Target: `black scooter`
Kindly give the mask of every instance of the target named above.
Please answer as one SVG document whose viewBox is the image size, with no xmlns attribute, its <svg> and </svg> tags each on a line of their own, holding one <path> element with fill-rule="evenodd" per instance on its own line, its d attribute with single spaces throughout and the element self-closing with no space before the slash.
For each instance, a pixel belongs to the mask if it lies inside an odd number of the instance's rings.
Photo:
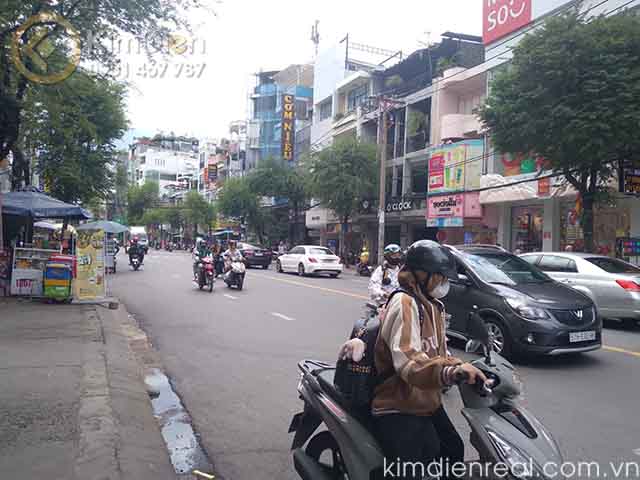
<svg viewBox="0 0 640 480">
<path fill-rule="evenodd" d="M 512 480 L 527 478 L 549 479 L 544 468 L 549 465 L 562 466 L 562 457 L 554 438 L 535 416 L 523 408 L 518 400 L 520 390 L 513 366 L 505 359 L 491 350 L 492 341 L 482 319 L 476 314 L 471 314 L 469 328 L 473 339 L 467 345 L 467 351 L 483 350 L 484 355 L 471 363 L 487 375 L 490 384 L 468 385 L 463 377 L 457 379 L 464 406 L 462 413 L 471 428 L 470 442 L 480 454 L 480 465 L 507 467 L 509 475 L 500 477 Z M 368 480 L 382 477 L 385 463 L 382 451 L 372 431 L 370 423 L 356 412 L 350 411 L 334 386 L 334 365 L 312 360 L 304 360 L 297 365 L 302 375 L 297 390 L 304 403 L 304 410 L 293 417 L 289 431 L 295 435 L 292 445 L 294 467 L 303 480 L 330 480 L 348 478 L 352 480 Z M 314 434 L 323 423 L 327 430 Z M 486 479 L 494 472 L 489 471 Z"/>
</svg>

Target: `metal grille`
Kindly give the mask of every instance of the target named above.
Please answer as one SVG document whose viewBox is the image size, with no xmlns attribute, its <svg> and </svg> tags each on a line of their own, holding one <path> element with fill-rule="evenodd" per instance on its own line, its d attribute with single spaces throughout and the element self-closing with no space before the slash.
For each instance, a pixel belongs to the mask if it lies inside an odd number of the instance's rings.
<svg viewBox="0 0 640 480">
<path fill-rule="evenodd" d="M 551 312 L 556 319 L 560 322 L 567 325 L 583 325 L 591 323 L 593 320 L 593 308 L 584 308 L 586 309 L 566 310 L 552 310 Z"/>
</svg>

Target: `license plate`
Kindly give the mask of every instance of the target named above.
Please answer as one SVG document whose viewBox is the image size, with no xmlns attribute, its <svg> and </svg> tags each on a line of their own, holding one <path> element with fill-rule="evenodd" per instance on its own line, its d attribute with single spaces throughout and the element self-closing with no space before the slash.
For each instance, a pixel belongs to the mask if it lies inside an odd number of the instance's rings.
<svg viewBox="0 0 640 480">
<path fill-rule="evenodd" d="M 263 253 L 260 252 L 256 252 L 255 255 L 256 256 L 258 257 L 263 256 Z"/>
<path fill-rule="evenodd" d="M 594 341 L 596 338 L 596 331 L 584 331 L 582 332 L 570 332 L 569 337 L 570 343 L 576 343 L 588 341 Z"/>
</svg>

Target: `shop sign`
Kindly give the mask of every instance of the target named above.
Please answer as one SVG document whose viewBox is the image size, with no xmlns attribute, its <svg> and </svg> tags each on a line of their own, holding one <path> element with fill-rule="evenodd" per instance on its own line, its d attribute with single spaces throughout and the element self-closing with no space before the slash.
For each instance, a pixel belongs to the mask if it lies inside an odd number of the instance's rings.
<svg viewBox="0 0 640 480">
<path fill-rule="evenodd" d="M 427 227 L 446 227 L 463 226 L 464 202 L 464 194 L 453 195 L 433 197 L 428 198 L 427 219 Z"/>
<path fill-rule="evenodd" d="M 294 159 L 295 120 L 295 96 L 286 94 L 283 95 L 282 110 L 282 156 L 284 160 L 291 161 Z"/>
<path fill-rule="evenodd" d="M 440 193 L 444 193 L 463 190 L 465 186 L 465 165 L 467 157 L 467 145 L 464 143 L 445 145 L 434 150 L 429 160 L 428 183 L 428 194 Z"/>
<path fill-rule="evenodd" d="M 218 175 L 218 165 L 216 164 L 210 164 L 206 170 L 207 174 L 206 172 L 207 183 L 213 183 L 217 181 Z"/>
<path fill-rule="evenodd" d="M 464 218 L 483 218 L 483 212 L 482 207 L 480 203 L 480 192 L 465 193 L 464 204 Z"/>
<path fill-rule="evenodd" d="M 629 194 L 640 195 L 640 166 L 631 164 L 623 170 L 623 175 L 624 181 L 622 187 L 622 193 Z"/>
<path fill-rule="evenodd" d="M 414 209 L 414 205 L 413 200 L 401 200 L 395 199 L 387 202 L 385 209 L 387 213 L 396 212 L 408 211 Z"/>
<path fill-rule="evenodd" d="M 77 276 L 75 280 L 75 298 L 82 300 L 92 300 L 106 297 L 105 274 L 104 231 L 100 230 L 78 231 L 77 248 Z"/>
<path fill-rule="evenodd" d="M 541 197 L 548 197 L 550 194 L 551 187 L 551 183 L 550 178 L 544 178 L 538 180 L 538 196 Z"/>
<path fill-rule="evenodd" d="M 483 44 L 488 45 L 512 32 L 516 31 L 529 24 L 532 20 L 532 4 L 534 0 L 483 0 Z"/>
</svg>

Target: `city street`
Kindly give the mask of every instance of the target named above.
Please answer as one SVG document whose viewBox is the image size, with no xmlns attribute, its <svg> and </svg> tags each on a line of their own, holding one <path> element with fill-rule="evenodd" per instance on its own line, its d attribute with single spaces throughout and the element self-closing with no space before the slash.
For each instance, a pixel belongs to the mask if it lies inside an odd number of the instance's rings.
<svg viewBox="0 0 640 480">
<path fill-rule="evenodd" d="M 218 475 L 226 479 L 296 479 L 289 450 L 292 437 L 286 433 L 291 418 L 302 406 L 296 391 L 298 377 L 297 362 L 305 357 L 334 362 L 340 344 L 347 336 L 366 299 L 367 279 L 356 277 L 351 270 L 339 278 L 302 278 L 269 270 L 248 270 L 244 292 L 229 290 L 220 280 L 212 294 L 199 291 L 191 282 L 191 256 L 183 252 L 150 251 L 140 272 L 131 271 L 123 254 L 119 255 L 118 274 L 109 277 L 112 293 L 120 299 L 148 333 L 194 422 L 195 427 Z M 567 460 L 597 461 L 606 464 L 611 461 L 640 461 L 640 432 L 637 409 L 640 380 L 640 329 L 607 328 L 604 333 L 605 349 L 592 353 L 572 357 L 529 360 L 516 365 L 525 388 L 525 403 L 555 435 Z M 465 436 L 464 422 L 459 412 L 458 392 L 454 389 L 447 394 L 448 411 Z M 464 357 L 460 343 L 453 343 L 454 354 Z"/>
</svg>

